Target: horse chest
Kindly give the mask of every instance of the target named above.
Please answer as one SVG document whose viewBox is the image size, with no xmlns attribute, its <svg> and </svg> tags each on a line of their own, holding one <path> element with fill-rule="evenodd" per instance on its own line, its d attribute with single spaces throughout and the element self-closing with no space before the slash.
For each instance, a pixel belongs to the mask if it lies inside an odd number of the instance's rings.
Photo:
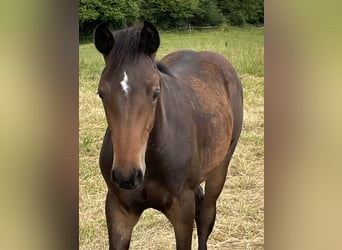
<svg viewBox="0 0 342 250">
<path fill-rule="evenodd" d="M 156 209 L 160 211 L 163 211 L 167 209 L 171 206 L 172 202 L 172 193 L 163 185 L 157 182 L 147 180 L 144 185 L 143 194 L 145 201 L 147 207 L 151 207 Z"/>
</svg>

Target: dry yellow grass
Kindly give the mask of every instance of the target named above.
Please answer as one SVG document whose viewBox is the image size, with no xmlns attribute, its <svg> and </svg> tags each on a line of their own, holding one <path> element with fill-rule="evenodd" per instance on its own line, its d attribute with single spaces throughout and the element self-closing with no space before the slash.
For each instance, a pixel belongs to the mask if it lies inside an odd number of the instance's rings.
<svg viewBox="0 0 342 250">
<path fill-rule="evenodd" d="M 217 214 L 215 226 L 208 242 L 208 249 L 220 250 L 225 249 L 264 249 L 264 175 L 263 169 L 264 153 L 264 98 L 264 92 L 263 65 L 251 65 L 246 68 L 242 64 L 237 67 L 244 89 L 244 124 L 240 140 L 232 159 L 224 189 L 217 203 Z M 106 125 L 102 104 L 96 94 L 97 84 L 103 65 L 102 58 L 90 44 L 80 46 L 80 137 L 80 202 L 79 206 L 80 226 L 80 249 L 86 250 L 101 249 L 108 249 L 106 224 L 104 210 L 106 187 L 100 172 L 98 164 L 98 157 Z M 156 250 L 175 249 L 175 241 L 172 227 L 163 214 L 151 209 L 144 212 L 134 230 L 130 249 L 151 249 Z M 236 65 L 239 58 L 243 61 L 253 61 L 245 56 L 252 56 L 255 64 L 263 60 L 263 34 L 243 30 L 234 34 L 241 43 L 238 47 L 219 49 L 226 57 L 234 59 Z M 248 43 L 248 48 L 256 53 L 244 53 L 240 56 L 237 51 L 244 51 L 243 43 Z M 192 249 L 197 249 L 197 240 L 196 229 L 194 223 L 193 244 Z M 210 42 L 215 44 L 215 39 L 209 39 L 206 49 L 216 50 L 210 46 Z M 168 46 L 170 52 L 176 47 L 185 46 L 177 43 L 174 47 Z M 188 43 L 190 38 L 196 39 L 196 34 L 192 34 L 191 38 L 184 34 Z M 250 46 L 250 41 L 255 44 L 255 48 Z M 161 53 L 166 53 L 167 49 L 163 48 Z M 165 37 L 161 40 L 174 37 Z M 221 31 L 220 38 L 224 35 Z M 230 37 L 235 33 L 229 33 Z"/>
</svg>

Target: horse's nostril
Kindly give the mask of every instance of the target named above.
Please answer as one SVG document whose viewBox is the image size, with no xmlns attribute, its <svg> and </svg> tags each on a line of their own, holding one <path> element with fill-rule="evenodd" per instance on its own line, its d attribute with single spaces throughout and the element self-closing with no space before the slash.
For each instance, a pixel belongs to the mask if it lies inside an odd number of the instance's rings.
<svg viewBox="0 0 342 250">
<path fill-rule="evenodd" d="M 141 181 L 143 177 L 143 174 L 141 170 L 139 169 L 135 171 L 136 173 L 135 174 L 135 178 Z"/>
<path fill-rule="evenodd" d="M 110 173 L 110 178 L 113 183 L 119 183 L 123 181 L 123 177 L 121 173 L 119 172 L 121 171 L 115 171 L 113 168 Z"/>
<path fill-rule="evenodd" d="M 129 177 L 125 179 L 121 172 L 122 171 L 112 169 L 110 173 L 110 180 L 114 183 L 120 184 L 119 185 L 120 187 L 126 189 L 133 189 L 137 187 L 142 182 L 143 178 L 143 172 L 139 169 L 141 168 L 135 168 Z"/>
<path fill-rule="evenodd" d="M 137 171 L 136 169 L 134 184 L 136 186 L 140 184 L 142 182 L 143 178 L 143 174 L 141 170 L 139 168 Z"/>
</svg>

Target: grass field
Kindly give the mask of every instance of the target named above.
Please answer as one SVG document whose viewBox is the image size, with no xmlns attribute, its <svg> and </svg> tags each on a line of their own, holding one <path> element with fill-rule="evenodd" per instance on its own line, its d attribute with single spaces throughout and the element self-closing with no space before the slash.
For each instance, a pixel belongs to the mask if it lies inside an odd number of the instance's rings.
<svg viewBox="0 0 342 250">
<path fill-rule="evenodd" d="M 208 242 L 208 249 L 264 249 L 264 173 L 263 169 L 264 153 L 264 44 L 263 29 L 254 28 L 242 29 L 228 28 L 217 30 L 183 33 L 161 33 L 161 45 L 157 55 L 158 59 L 177 49 L 210 50 L 223 54 L 235 67 L 241 79 L 244 91 L 244 124 L 241 137 L 230 165 L 226 183 L 222 193 L 217 202 L 217 214 L 215 226 Z M 96 94 L 99 77 L 104 65 L 103 59 L 92 44 L 81 44 L 79 50 L 79 65 L 80 69 L 79 82 L 79 148 L 80 166 L 79 170 L 80 188 L 79 214 L 80 220 L 80 249 L 108 249 L 104 207 L 106 187 L 100 172 L 98 162 L 98 157 L 106 126 L 104 113 L 101 102 Z M 156 250 L 175 249 L 175 241 L 172 227 L 165 217 L 160 213 L 151 209 L 145 211 L 134 230 L 130 249 L 151 249 Z M 194 224 L 193 243 L 193 249 L 197 249 L 197 237 Z"/>
</svg>

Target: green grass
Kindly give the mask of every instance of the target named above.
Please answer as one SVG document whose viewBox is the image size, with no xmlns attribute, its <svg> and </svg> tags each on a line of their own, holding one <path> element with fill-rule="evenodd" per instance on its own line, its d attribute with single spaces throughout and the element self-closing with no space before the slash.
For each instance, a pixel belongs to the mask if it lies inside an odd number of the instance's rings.
<svg viewBox="0 0 342 250">
<path fill-rule="evenodd" d="M 263 249 L 264 239 L 264 204 L 263 200 L 264 190 L 263 162 L 264 158 L 264 70 L 263 30 L 256 28 L 241 29 L 227 28 L 218 30 L 175 33 L 161 32 L 161 44 L 157 57 L 160 58 L 177 49 L 208 50 L 214 51 L 224 55 L 235 67 L 241 79 L 244 91 L 244 124 L 242 134 L 229 168 L 229 173 L 225 186 L 217 204 L 217 217 L 214 229 L 207 244 L 209 249 Z M 98 81 L 104 65 L 103 57 L 96 51 L 93 44 L 83 44 L 79 46 L 80 87 L 79 110 L 80 114 L 79 141 L 80 148 L 79 152 L 80 164 L 79 174 L 80 182 L 80 204 L 79 208 L 80 220 L 80 249 L 107 249 L 107 232 L 104 211 L 104 206 L 106 187 L 100 172 L 98 162 L 98 157 L 106 127 L 105 117 L 101 102 L 96 94 Z M 130 249 L 175 249 L 175 243 L 172 227 L 163 215 L 153 210 L 146 210 L 134 230 Z M 193 240 L 193 249 L 197 249 L 197 237 L 194 229 Z"/>
</svg>

